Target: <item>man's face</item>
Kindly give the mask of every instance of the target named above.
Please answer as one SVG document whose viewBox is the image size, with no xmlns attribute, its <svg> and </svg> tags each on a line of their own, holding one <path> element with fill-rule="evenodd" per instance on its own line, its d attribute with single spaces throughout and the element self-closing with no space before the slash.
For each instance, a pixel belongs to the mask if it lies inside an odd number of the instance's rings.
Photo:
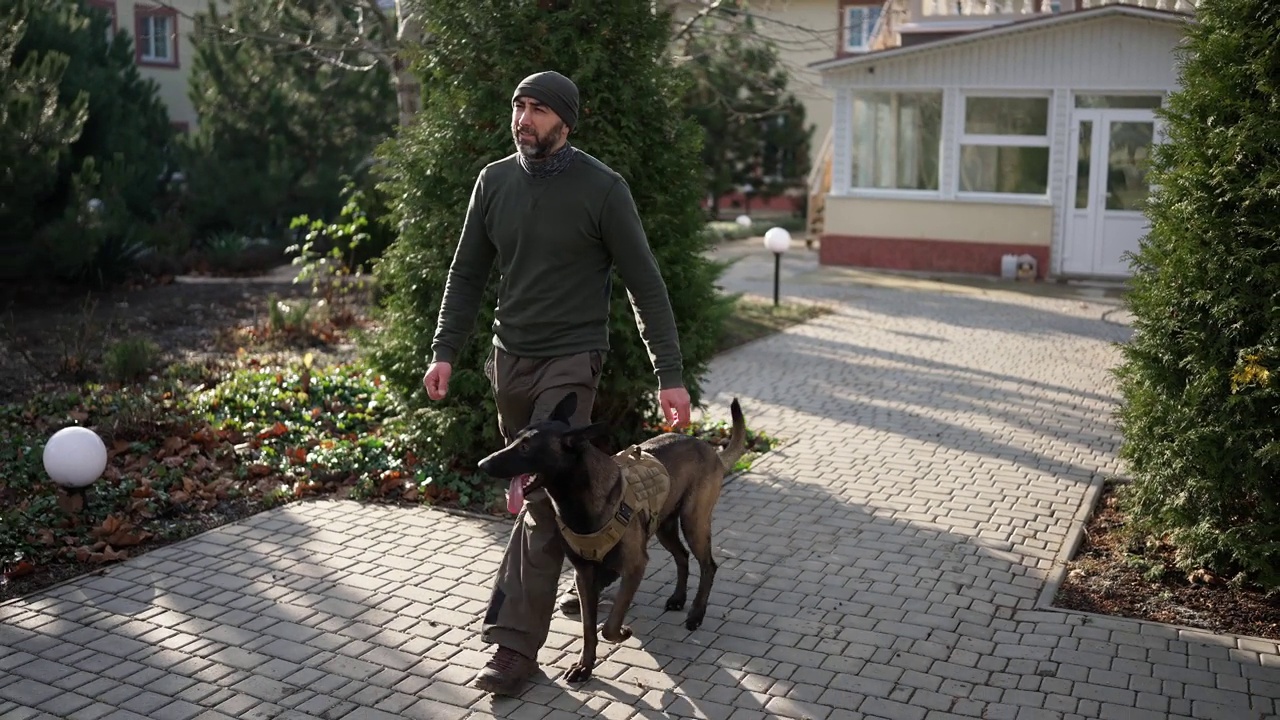
<svg viewBox="0 0 1280 720">
<path fill-rule="evenodd" d="M 558 115 L 549 107 L 531 98 L 520 96 L 513 101 L 512 122 L 512 133 L 517 149 L 527 158 L 535 160 L 543 159 L 560 147 L 567 136 L 567 128 Z"/>
</svg>

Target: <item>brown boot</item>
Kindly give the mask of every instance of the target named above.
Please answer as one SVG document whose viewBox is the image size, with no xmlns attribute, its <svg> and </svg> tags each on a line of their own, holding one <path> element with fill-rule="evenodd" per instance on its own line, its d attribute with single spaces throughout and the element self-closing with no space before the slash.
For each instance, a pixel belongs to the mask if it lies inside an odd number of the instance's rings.
<svg viewBox="0 0 1280 720">
<path fill-rule="evenodd" d="M 538 667 L 535 661 L 509 648 L 500 646 L 492 657 L 470 684 L 480 690 L 498 695 L 514 696 L 520 691 L 523 685 Z"/>
</svg>

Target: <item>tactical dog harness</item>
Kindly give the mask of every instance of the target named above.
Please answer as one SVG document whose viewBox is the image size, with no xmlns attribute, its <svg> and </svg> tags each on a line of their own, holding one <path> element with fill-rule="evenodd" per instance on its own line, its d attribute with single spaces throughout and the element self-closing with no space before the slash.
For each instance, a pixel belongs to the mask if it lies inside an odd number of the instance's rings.
<svg viewBox="0 0 1280 720">
<path fill-rule="evenodd" d="M 618 506 L 605 526 L 594 533 L 580 534 L 571 531 L 557 515 L 557 523 L 563 536 L 573 551 L 589 561 L 600 561 L 620 541 L 636 512 L 645 512 L 647 517 L 646 537 L 652 537 L 658 526 L 659 516 L 670 489 L 670 477 L 665 467 L 651 454 L 634 445 L 613 456 L 621 470 L 623 490 Z"/>
</svg>

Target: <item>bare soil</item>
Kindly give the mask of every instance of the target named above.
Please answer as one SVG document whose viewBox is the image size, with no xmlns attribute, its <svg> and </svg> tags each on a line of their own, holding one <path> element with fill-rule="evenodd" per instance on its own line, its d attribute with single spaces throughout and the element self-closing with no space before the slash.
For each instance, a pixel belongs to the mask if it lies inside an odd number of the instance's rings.
<svg viewBox="0 0 1280 720">
<path fill-rule="evenodd" d="M 149 338 L 160 348 L 162 364 L 186 360 L 223 359 L 233 357 L 249 329 L 264 322 L 272 296 L 285 300 L 296 300 L 310 296 L 310 284 L 294 282 L 295 268 L 284 265 L 261 275 L 248 277 L 208 276 L 170 277 L 144 287 L 134 286 L 99 292 L 46 287 L 41 289 L 0 287 L 0 395 L 0 403 L 15 402 L 62 383 L 88 380 L 100 376 L 102 353 L 111 343 L 127 338 Z M 331 354 L 349 353 L 351 348 L 341 345 L 326 347 L 317 342 L 317 350 Z"/>
<path fill-rule="evenodd" d="M 1054 600 L 1054 606 L 1113 616 L 1155 621 L 1216 632 L 1280 640 L 1280 594 L 1269 596 L 1254 588 L 1237 588 L 1203 570 L 1188 574 L 1174 570 L 1173 553 L 1167 548 L 1147 549 L 1140 555 L 1124 532 L 1126 519 L 1116 500 L 1116 485 L 1107 483 L 1086 525 L 1086 535 Z"/>
</svg>

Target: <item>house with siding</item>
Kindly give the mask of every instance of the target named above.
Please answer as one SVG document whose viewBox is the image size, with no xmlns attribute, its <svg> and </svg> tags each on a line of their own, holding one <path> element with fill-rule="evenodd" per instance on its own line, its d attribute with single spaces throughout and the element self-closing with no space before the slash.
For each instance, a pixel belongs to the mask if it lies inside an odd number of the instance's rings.
<svg viewBox="0 0 1280 720">
<path fill-rule="evenodd" d="M 1032 256 L 1040 278 L 1124 278 L 1130 273 L 1126 253 L 1136 251 L 1147 226 L 1142 208 L 1149 189 L 1146 167 L 1153 144 L 1161 141 L 1162 127 L 1156 111 L 1178 84 L 1177 51 L 1195 10 L 1192 0 L 1053 0 L 890 0 L 877 8 L 856 5 L 842 17 L 874 28 L 864 48 L 812 64 L 833 96 L 831 128 L 810 181 L 810 232 L 820 239 L 820 263 L 922 271 L 1000 274 L 1005 256 Z"/>
<path fill-rule="evenodd" d="M 188 94 L 189 80 L 193 57 L 192 36 L 195 15 L 208 9 L 207 0 L 157 0 L 153 3 L 130 0 L 87 0 L 88 5 L 104 11 L 111 20 L 111 34 L 122 29 L 128 32 L 134 44 L 135 61 L 141 76 L 157 83 L 160 98 L 168 109 L 171 122 L 178 129 L 186 131 L 194 128 L 199 121 Z"/>
</svg>

